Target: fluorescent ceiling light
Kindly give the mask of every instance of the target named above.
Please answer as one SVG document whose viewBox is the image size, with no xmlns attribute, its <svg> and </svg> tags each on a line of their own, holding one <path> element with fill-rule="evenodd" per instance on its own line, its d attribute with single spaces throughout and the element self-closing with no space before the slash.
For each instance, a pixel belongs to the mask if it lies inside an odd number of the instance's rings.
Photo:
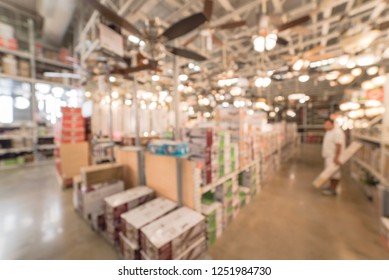
<svg viewBox="0 0 389 280">
<path fill-rule="evenodd" d="M 16 108 L 20 110 L 24 110 L 28 108 L 29 108 L 30 104 L 30 102 L 27 98 L 20 96 L 19 96 L 15 98 L 14 103 L 15 108 Z"/>
<path fill-rule="evenodd" d="M 304 83 L 308 81 L 310 79 L 309 75 L 302 75 L 298 77 L 298 79 L 299 81 Z"/>
<path fill-rule="evenodd" d="M 109 81 L 113 83 L 114 81 L 115 83 L 117 79 L 115 78 L 117 77 L 111 76 L 109 77 Z"/>
<path fill-rule="evenodd" d="M 378 100 L 366 100 L 364 104 L 366 108 L 367 107 L 379 107 L 383 104 Z"/>
<path fill-rule="evenodd" d="M 160 76 L 155 74 L 153 76 L 152 74 L 152 78 L 151 76 L 152 81 L 159 81 L 160 80 Z"/>
<path fill-rule="evenodd" d="M 376 75 L 378 73 L 379 69 L 377 66 L 371 66 L 373 67 L 369 67 L 366 71 L 367 74 L 371 76 Z"/>
<path fill-rule="evenodd" d="M 374 88 L 375 87 L 374 83 L 370 80 L 366 80 L 368 81 L 364 81 L 361 85 L 364 90 L 369 90 Z"/>
<path fill-rule="evenodd" d="M 371 80 L 374 85 L 377 86 L 382 86 L 384 85 L 386 81 L 386 77 L 384 76 L 379 76 L 375 77 Z"/>
<path fill-rule="evenodd" d="M 360 68 L 354 68 L 353 70 L 352 68 L 351 74 L 355 77 L 360 76 L 362 73 L 362 69 Z"/>
<path fill-rule="evenodd" d="M 330 81 L 336 80 L 339 77 L 340 73 L 339 71 L 334 71 L 327 73 L 325 76 L 326 79 Z"/>
<path fill-rule="evenodd" d="M 350 74 L 344 74 L 340 76 L 337 81 L 342 85 L 346 85 L 350 83 L 354 80 L 354 76 Z"/>
<path fill-rule="evenodd" d="M 307 96 L 303 93 L 293 93 L 295 94 L 291 94 L 288 96 L 288 100 L 295 101 L 295 100 L 299 100 L 306 97 Z"/>
<path fill-rule="evenodd" d="M 188 76 L 185 74 L 180 74 L 178 77 L 180 81 L 184 82 L 188 80 Z"/>
</svg>

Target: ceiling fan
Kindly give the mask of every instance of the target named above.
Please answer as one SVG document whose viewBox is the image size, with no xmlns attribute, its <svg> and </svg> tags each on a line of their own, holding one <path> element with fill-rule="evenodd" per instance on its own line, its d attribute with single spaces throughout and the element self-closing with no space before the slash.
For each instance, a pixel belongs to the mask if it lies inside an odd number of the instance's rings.
<svg viewBox="0 0 389 280">
<path fill-rule="evenodd" d="M 122 71 L 123 74 L 127 74 L 144 70 L 155 69 L 158 65 L 158 60 L 162 59 L 166 54 L 166 51 L 178 56 L 184 57 L 190 59 L 200 61 L 206 60 L 206 58 L 196 52 L 186 49 L 174 47 L 167 44 L 169 42 L 192 31 L 205 22 L 207 19 L 206 15 L 202 12 L 197 13 L 180 20 L 164 30 L 162 29 L 159 19 L 153 19 L 147 22 L 145 30 L 141 31 L 124 18 L 120 16 L 110 9 L 101 4 L 96 0 L 83 0 L 90 4 L 95 9 L 100 12 L 105 19 L 118 26 L 129 33 L 136 36 L 145 43 L 140 48 L 140 52 L 148 61 L 134 67 L 129 67 Z"/>
<path fill-rule="evenodd" d="M 203 28 L 197 32 L 184 43 L 184 47 L 190 44 L 196 40 L 199 36 L 203 36 L 207 38 L 207 48 L 211 51 L 213 43 L 217 44 L 219 46 L 223 44 L 222 40 L 218 38 L 215 34 L 215 30 L 222 30 L 233 29 L 241 27 L 246 25 L 246 20 L 236 21 L 232 21 L 225 23 L 216 25 L 212 25 L 211 18 L 212 20 L 213 4 L 213 0 L 204 0 L 204 8 L 203 13 L 207 19 Z"/>
</svg>

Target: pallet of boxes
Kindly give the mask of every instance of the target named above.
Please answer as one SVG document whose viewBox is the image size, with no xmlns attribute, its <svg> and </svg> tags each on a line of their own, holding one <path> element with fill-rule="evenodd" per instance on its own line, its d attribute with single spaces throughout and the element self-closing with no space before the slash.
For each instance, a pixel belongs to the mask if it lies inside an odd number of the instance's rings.
<svg viewBox="0 0 389 280">
<path fill-rule="evenodd" d="M 123 169 L 123 165 L 110 163 L 86 167 L 81 170 L 80 180 L 74 184 L 74 201 L 75 207 L 82 217 L 113 246 L 118 250 L 123 258 L 128 260 L 147 259 L 193 259 L 205 254 L 207 248 L 205 232 L 205 220 L 202 215 L 186 207 L 178 207 L 177 203 L 162 197 L 156 198 L 153 190 L 146 186 L 141 186 L 125 189 Z"/>
<path fill-rule="evenodd" d="M 81 108 L 76 108 L 62 107 L 62 118 L 59 128 L 60 132 L 56 141 L 60 143 L 58 153 L 57 151 L 56 165 L 58 173 L 60 176 L 62 184 L 64 187 L 72 185 L 73 177 L 78 176 L 80 172 L 80 169 L 89 165 L 89 146 L 85 139 L 85 128 L 84 119 L 82 115 Z"/>
</svg>

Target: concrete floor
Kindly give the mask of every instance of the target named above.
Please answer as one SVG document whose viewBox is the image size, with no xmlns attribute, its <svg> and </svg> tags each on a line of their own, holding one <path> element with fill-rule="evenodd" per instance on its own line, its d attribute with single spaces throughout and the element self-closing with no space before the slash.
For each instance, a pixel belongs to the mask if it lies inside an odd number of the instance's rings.
<svg viewBox="0 0 389 280">
<path fill-rule="evenodd" d="M 360 187 L 346 175 L 343 179 L 341 196 L 337 197 L 324 197 L 311 186 L 311 182 L 320 171 L 322 166 L 319 156 L 319 146 L 312 145 L 303 147 L 302 156 L 291 161 L 280 170 L 247 207 L 240 212 L 237 218 L 208 252 L 213 259 L 389 259 L 389 251 L 380 239 L 379 232 L 378 214 L 375 206 L 367 201 Z M 119 257 L 113 248 L 87 225 L 72 208 L 72 190 L 60 190 L 53 166 L 41 166 L 0 172 L 0 259 L 118 259 Z"/>
</svg>

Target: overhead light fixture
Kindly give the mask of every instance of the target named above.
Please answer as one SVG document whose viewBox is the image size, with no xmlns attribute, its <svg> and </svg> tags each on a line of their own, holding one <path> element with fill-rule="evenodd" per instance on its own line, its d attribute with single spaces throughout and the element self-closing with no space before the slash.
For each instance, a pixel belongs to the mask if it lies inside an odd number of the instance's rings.
<svg viewBox="0 0 389 280">
<path fill-rule="evenodd" d="M 288 109 L 290 110 L 287 110 L 286 114 L 288 114 L 286 115 L 293 118 L 297 115 L 296 114 L 293 110 Z"/>
<path fill-rule="evenodd" d="M 245 101 L 243 100 L 236 99 L 233 103 L 233 105 L 237 108 L 243 108 L 245 105 Z"/>
<path fill-rule="evenodd" d="M 339 71 L 332 71 L 328 73 L 325 76 L 326 80 L 333 81 L 337 79 L 339 77 L 340 73 Z"/>
<path fill-rule="evenodd" d="M 286 99 L 282 96 L 278 96 L 273 99 L 277 102 L 281 102 L 285 100 Z"/>
<path fill-rule="evenodd" d="M 375 107 L 380 107 L 382 105 L 381 101 L 377 100 L 366 100 L 364 104 L 365 106 L 366 107 L 370 107 L 368 108 Z"/>
<path fill-rule="evenodd" d="M 51 91 L 56 98 L 58 98 L 62 97 L 63 94 L 65 90 L 61 87 L 53 87 L 51 90 Z"/>
<path fill-rule="evenodd" d="M 375 88 L 375 84 L 370 80 L 369 80 L 362 82 L 361 87 L 365 90 L 369 90 Z"/>
<path fill-rule="evenodd" d="M 271 79 L 268 77 L 259 77 L 257 78 L 256 78 L 255 82 L 255 86 L 259 88 L 261 87 L 265 88 L 269 86 L 271 83 Z"/>
<path fill-rule="evenodd" d="M 269 117 L 273 118 L 276 117 L 276 112 L 270 112 L 269 115 Z"/>
<path fill-rule="evenodd" d="M 354 68 L 353 70 L 352 68 L 351 74 L 355 77 L 360 76 L 362 73 L 362 69 L 360 68 Z"/>
<path fill-rule="evenodd" d="M 128 99 L 125 100 L 125 105 L 129 106 L 132 105 L 132 100 Z"/>
<path fill-rule="evenodd" d="M 35 89 L 40 92 L 46 94 L 50 92 L 51 86 L 47 84 L 40 83 L 36 83 L 35 85 Z"/>
<path fill-rule="evenodd" d="M 155 74 L 154 75 L 153 74 L 151 78 L 153 82 L 154 80 L 155 82 L 160 80 L 160 76 Z"/>
<path fill-rule="evenodd" d="M 347 68 L 350 69 L 354 68 L 356 65 L 356 63 L 354 61 L 350 60 L 349 60 L 346 65 Z"/>
<path fill-rule="evenodd" d="M 362 54 L 356 58 L 356 63 L 357 65 L 362 67 L 371 65 L 375 63 L 377 59 L 377 57 L 375 55 L 371 54 Z"/>
<path fill-rule="evenodd" d="M 379 70 L 380 69 L 376 66 L 371 66 L 373 67 L 369 67 L 366 71 L 367 74 L 371 76 L 373 76 L 377 74 Z"/>
<path fill-rule="evenodd" d="M 309 65 L 309 61 L 301 59 L 299 59 L 293 64 L 292 69 L 295 71 L 299 71 L 305 67 Z"/>
<path fill-rule="evenodd" d="M 365 113 L 366 117 L 370 117 L 369 118 L 377 116 L 383 114 L 385 112 L 385 108 L 383 107 L 377 107 L 373 108 L 369 108 L 365 109 Z"/>
<path fill-rule="evenodd" d="M 288 96 L 288 100 L 292 101 L 296 101 L 304 98 L 307 96 L 303 93 L 293 93 L 295 94 L 291 94 Z"/>
<path fill-rule="evenodd" d="M 116 82 L 117 79 L 115 78 L 117 77 L 111 76 L 109 77 L 109 81 L 113 83 Z"/>
<path fill-rule="evenodd" d="M 340 65 L 345 66 L 346 66 L 349 61 L 349 56 L 347 55 L 343 55 L 339 57 L 338 58 L 337 60 Z"/>
<path fill-rule="evenodd" d="M 85 97 L 90 98 L 91 96 L 91 92 L 87 91 L 84 93 Z"/>
<path fill-rule="evenodd" d="M 354 76 L 350 74 L 344 74 L 340 76 L 337 80 L 341 85 L 345 85 L 349 84 L 354 80 Z"/>
<path fill-rule="evenodd" d="M 30 103 L 29 99 L 26 98 L 21 96 L 17 96 L 16 98 L 15 96 L 14 104 L 15 108 L 20 110 L 24 110 L 30 107 Z"/>
<path fill-rule="evenodd" d="M 111 95 L 113 97 L 111 98 L 117 99 L 119 97 L 119 93 L 116 91 L 112 91 Z"/>
<path fill-rule="evenodd" d="M 382 86 L 384 85 L 386 81 L 386 77 L 384 76 L 379 76 L 375 77 L 371 80 L 374 85 L 377 86 Z"/>
<path fill-rule="evenodd" d="M 365 113 L 365 110 L 361 109 L 357 110 L 353 110 L 348 113 L 348 117 L 352 119 L 356 119 L 364 117 Z"/>
<path fill-rule="evenodd" d="M 188 75 L 184 74 L 180 74 L 178 77 L 179 80 L 183 82 L 187 81 L 188 79 Z"/>
<path fill-rule="evenodd" d="M 139 44 L 141 40 L 137 36 L 131 35 L 130 36 L 129 34 L 128 39 L 131 43 L 138 44 Z"/>
<path fill-rule="evenodd" d="M 222 105 L 222 107 L 226 108 L 229 107 L 229 103 L 227 102 L 223 102 Z"/>
<path fill-rule="evenodd" d="M 65 78 L 76 79 L 80 79 L 82 78 L 81 75 L 75 73 L 71 73 L 53 72 L 45 72 L 43 73 L 44 77 L 55 78 Z"/>
<path fill-rule="evenodd" d="M 259 52 L 263 52 L 266 50 L 268 51 L 273 49 L 276 45 L 277 39 L 277 35 L 272 33 L 265 36 L 259 36 L 254 39 L 253 43 L 255 51 Z"/>
<path fill-rule="evenodd" d="M 173 99 L 172 96 L 171 97 L 170 95 L 166 97 L 165 100 L 167 103 L 171 103 Z"/>
<path fill-rule="evenodd" d="M 179 84 L 177 88 L 178 91 L 184 91 L 185 87 L 183 84 Z"/>
<path fill-rule="evenodd" d="M 255 107 L 255 108 L 264 110 L 265 111 L 269 111 L 270 109 L 270 107 L 263 101 L 257 101 L 257 103 L 256 101 L 254 105 Z"/>
<path fill-rule="evenodd" d="M 308 81 L 310 79 L 309 75 L 302 75 L 298 77 L 298 79 L 299 81 L 304 83 Z"/>
<path fill-rule="evenodd" d="M 195 72 L 199 72 L 201 70 L 200 66 L 196 65 L 195 65 L 193 69 Z"/>
<path fill-rule="evenodd" d="M 230 94 L 233 96 L 238 96 L 242 94 L 242 88 L 238 87 L 232 87 L 230 91 Z"/>
<path fill-rule="evenodd" d="M 211 117 L 211 113 L 210 112 L 206 112 L 202 115 L 206 118 L 210 118 Z"/>
<path fill-rule="evenodd" d="M 343 102 L 339 107 L 341 111 L 343 111 L 356 110 L 360 108 L 360 104 L 355 102 Z"/>
</svg>

